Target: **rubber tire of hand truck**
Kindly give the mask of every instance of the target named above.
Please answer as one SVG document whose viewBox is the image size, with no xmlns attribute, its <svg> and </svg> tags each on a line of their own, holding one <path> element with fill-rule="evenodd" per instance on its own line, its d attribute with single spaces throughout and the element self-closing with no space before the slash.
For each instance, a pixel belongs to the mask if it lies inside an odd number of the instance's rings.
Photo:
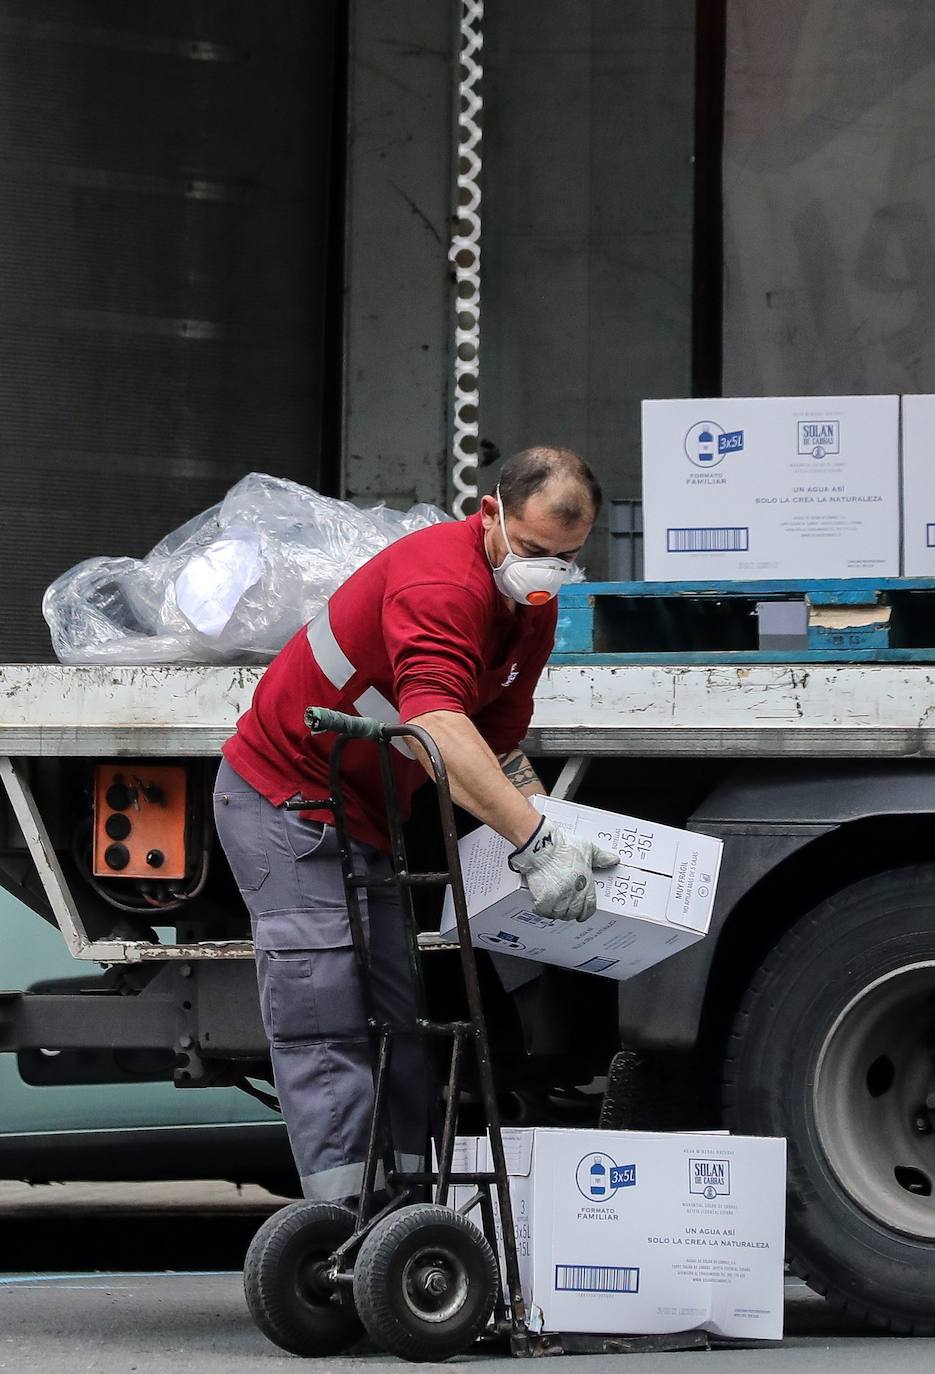
<svg viewBox="0 0 935 1374">
<path fill-rule="evenodd" d="M 337 1247 L 350 1237 L 356 1225 L 356 1214 L 347 1208 L 331 1204 L 305 1201 L 287 1205 L 275 1213 L 260 1227 L 249 1247 L 244 1266 L 244 1289 L 248 1308 L 258 1328 L 273 1343 L 292 1354 L 309 1357 L 337 1355 L 347 1350 L 361 1337 L 362 1329 L 348 1290 L 336 1301 L 323 1276 L 327 1261 Z"/>
<path fill-rule="evenodd" d="M 901 1334 L 935 1336 L 935 1101 L 931 1107 L 933 1016 L 935 1012 L 935 864 L 894 869 L 849 885 L 815 907 L 778 941 L 754 975 L 734 1021 L 722 1073 L 726 1124 L 737 1133 L 788 1138 L 787 1250 L 793 1269 L 832 1303 L 873 1324 Z"/>
<path fill-rule="evenodd" d="M 431 1204 L 415 1204 L 400 1208 L 381 1221 L 363 1241 L 354 1268 L 354 1296 L 356 1308 L 371 1340 L 381 1349 L 411 1361 L 438 1361 L 466 1352 L 485 1329 L 492 1311 L 500 1281 L 497 1259 L 482 1232 L 470 1220 L 451 1210 Z"/>
</svg>

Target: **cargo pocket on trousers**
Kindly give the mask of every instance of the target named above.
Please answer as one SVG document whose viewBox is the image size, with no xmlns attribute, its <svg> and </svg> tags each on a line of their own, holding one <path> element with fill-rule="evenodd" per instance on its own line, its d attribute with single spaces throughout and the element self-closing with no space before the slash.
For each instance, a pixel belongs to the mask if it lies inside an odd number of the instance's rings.
<svg viewBox="0 0 935 1374">
<path fill-rule="evenodd" d="M 264 957 L 267 1005 L 268 1009 L 268 1032 L 274 1044 L 300 1043 L 314 1040 L 319 1033 L 317 1009 L 309 955 L 301 951 L 267 952 Z"/>
<path fill-rule="evenodd" d="M 267 848 L 262 828 L 262 808 L 269 805 L 261 795 L 252 789 L 239 791 L 219 791 L 214 794 L 214 810 L 216 829 L 232 873 L 240 891 L 245 893 L 257 891 L 269 875 L 270 867 Z"/>
<path fill-rule="evenodd" d="M 276 1043 L 296 1043 L 305 1040 L 366 1038 L 366 1028 L 356 962 L 345 911 L 318 910 L 313 913 L 280 911 L 259 917 L 254 926 L 261 980 L 266 983 L 265 994 L 271 1035 Z"/>
</svg>

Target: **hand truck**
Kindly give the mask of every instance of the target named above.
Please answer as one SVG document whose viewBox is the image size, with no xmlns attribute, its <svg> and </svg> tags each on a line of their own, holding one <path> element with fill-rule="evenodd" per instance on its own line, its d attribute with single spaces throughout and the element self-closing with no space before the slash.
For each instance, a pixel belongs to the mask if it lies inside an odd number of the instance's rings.
<svg viewBox="0 0 935 1374">
<path fill-rule="evenodd" d="M 310 706 L 304 720 L 311 732 L 334 732 L 337 737 L 330 756 L 329 798 L 289 801 L 290 809 L 330 810 L 336 828 L 354 952 L 371 1039 L 374 1098 L 363 1184 L 358 1211 L 327 1203 L 299 1202 L 283 1207 L 260 1228 L 249 1248 L 244 1271 L 245 1292 L 251 1313 L 263 1333 L 282 1348 L 303 1356 L 334 1355 L 351 1349 L 365 1332 L 378 1348 L 414 1361 L 445 1359 L 465 1351 L 487 1330 L 507 1339 L 513 1355 L 533 1353 L 520 1282 L 508 1178 L 488 1038 L 468 920 L 452 802 L 445 763 L 430 733 L 413 725 L 388 726 L 371 719 Z M 398 888 L 408 935 L 417 1009 L 416 1033 L 428 1039 L 451 1038 L 451 1049 L 443 1116 L 434 1111 L 435 1168 L 416 1173 L 396 1170 L 387 1107 L 388 1075 L 396 1029 L 374 1018 L 359 890 L 375 884 L 355 873 L 341 789 L 340 768 L 344 745 L 353 738 L 377 744 L 392 847 L 393 875 L 376 883 Z M 452 890 L 469 1019 L 442 1023 L 428 1020 L 411 889 L 449 884 Z M 428 758 L 437 788 L 448 871 L 410 873 L 389 749 L 400 739 L 416 742 Z M 465 1055 L 473 1053 L 489 1141 L 491 1169 L 454 1173 L 453 1159 Z M 446 1206 L 451 1185 L 470 1184 L 476 1191 L 458 1211 Z M 374 1188 L 381 1163 L 391 1197 L 382 1206 Z M 467 1215 L 478 1208 L 480 1227 Z M 433 1201 L 419 1201 L 427 1190 Z"/>
</svg>

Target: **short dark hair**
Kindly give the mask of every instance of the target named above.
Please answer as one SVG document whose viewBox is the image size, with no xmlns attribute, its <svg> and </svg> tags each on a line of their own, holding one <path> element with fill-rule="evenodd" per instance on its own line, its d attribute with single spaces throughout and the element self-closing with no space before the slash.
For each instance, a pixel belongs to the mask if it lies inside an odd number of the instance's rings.
<svg viewBox="0 0 935 1374">
<path fill-rule="evenodd" d="M 519 517 L 530 497 L 540 492 L 554 481 L 558 487 L 552 513 L 564 524 L 571 525 L 585 519 L 589 513 L 596 517 L 603 503 L 603 493 L 594 473 L 584 459 L 570 449 L 539 446 L 521 450 L 506 460 L 499 476 L 499 490 L 505 513 Z"/>
</svg>

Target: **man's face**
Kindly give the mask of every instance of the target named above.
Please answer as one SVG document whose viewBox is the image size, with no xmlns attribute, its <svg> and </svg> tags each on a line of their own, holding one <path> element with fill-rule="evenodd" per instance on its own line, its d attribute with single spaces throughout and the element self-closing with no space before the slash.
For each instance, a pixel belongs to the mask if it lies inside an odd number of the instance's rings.
<svg viewBox="0 0 935 1374">
<path fill-rule="evenodd" d="M 531 496 L 519 514 L 506 514 L 507 531 L 513 553 L 520 558 L 551 556 L 570 561 L 576 558 L 590 533 L 594 520 L 593 514 L 573 524 L 565 524 L 550 513 L 556 497 L 543 490 Z M 484 496 L 480 507 L 487 551 L 492 565 L 496 567 L 502 563 L 508 552 L 500 522 L 498 504 L 495 496 Z"/>
</svg>

